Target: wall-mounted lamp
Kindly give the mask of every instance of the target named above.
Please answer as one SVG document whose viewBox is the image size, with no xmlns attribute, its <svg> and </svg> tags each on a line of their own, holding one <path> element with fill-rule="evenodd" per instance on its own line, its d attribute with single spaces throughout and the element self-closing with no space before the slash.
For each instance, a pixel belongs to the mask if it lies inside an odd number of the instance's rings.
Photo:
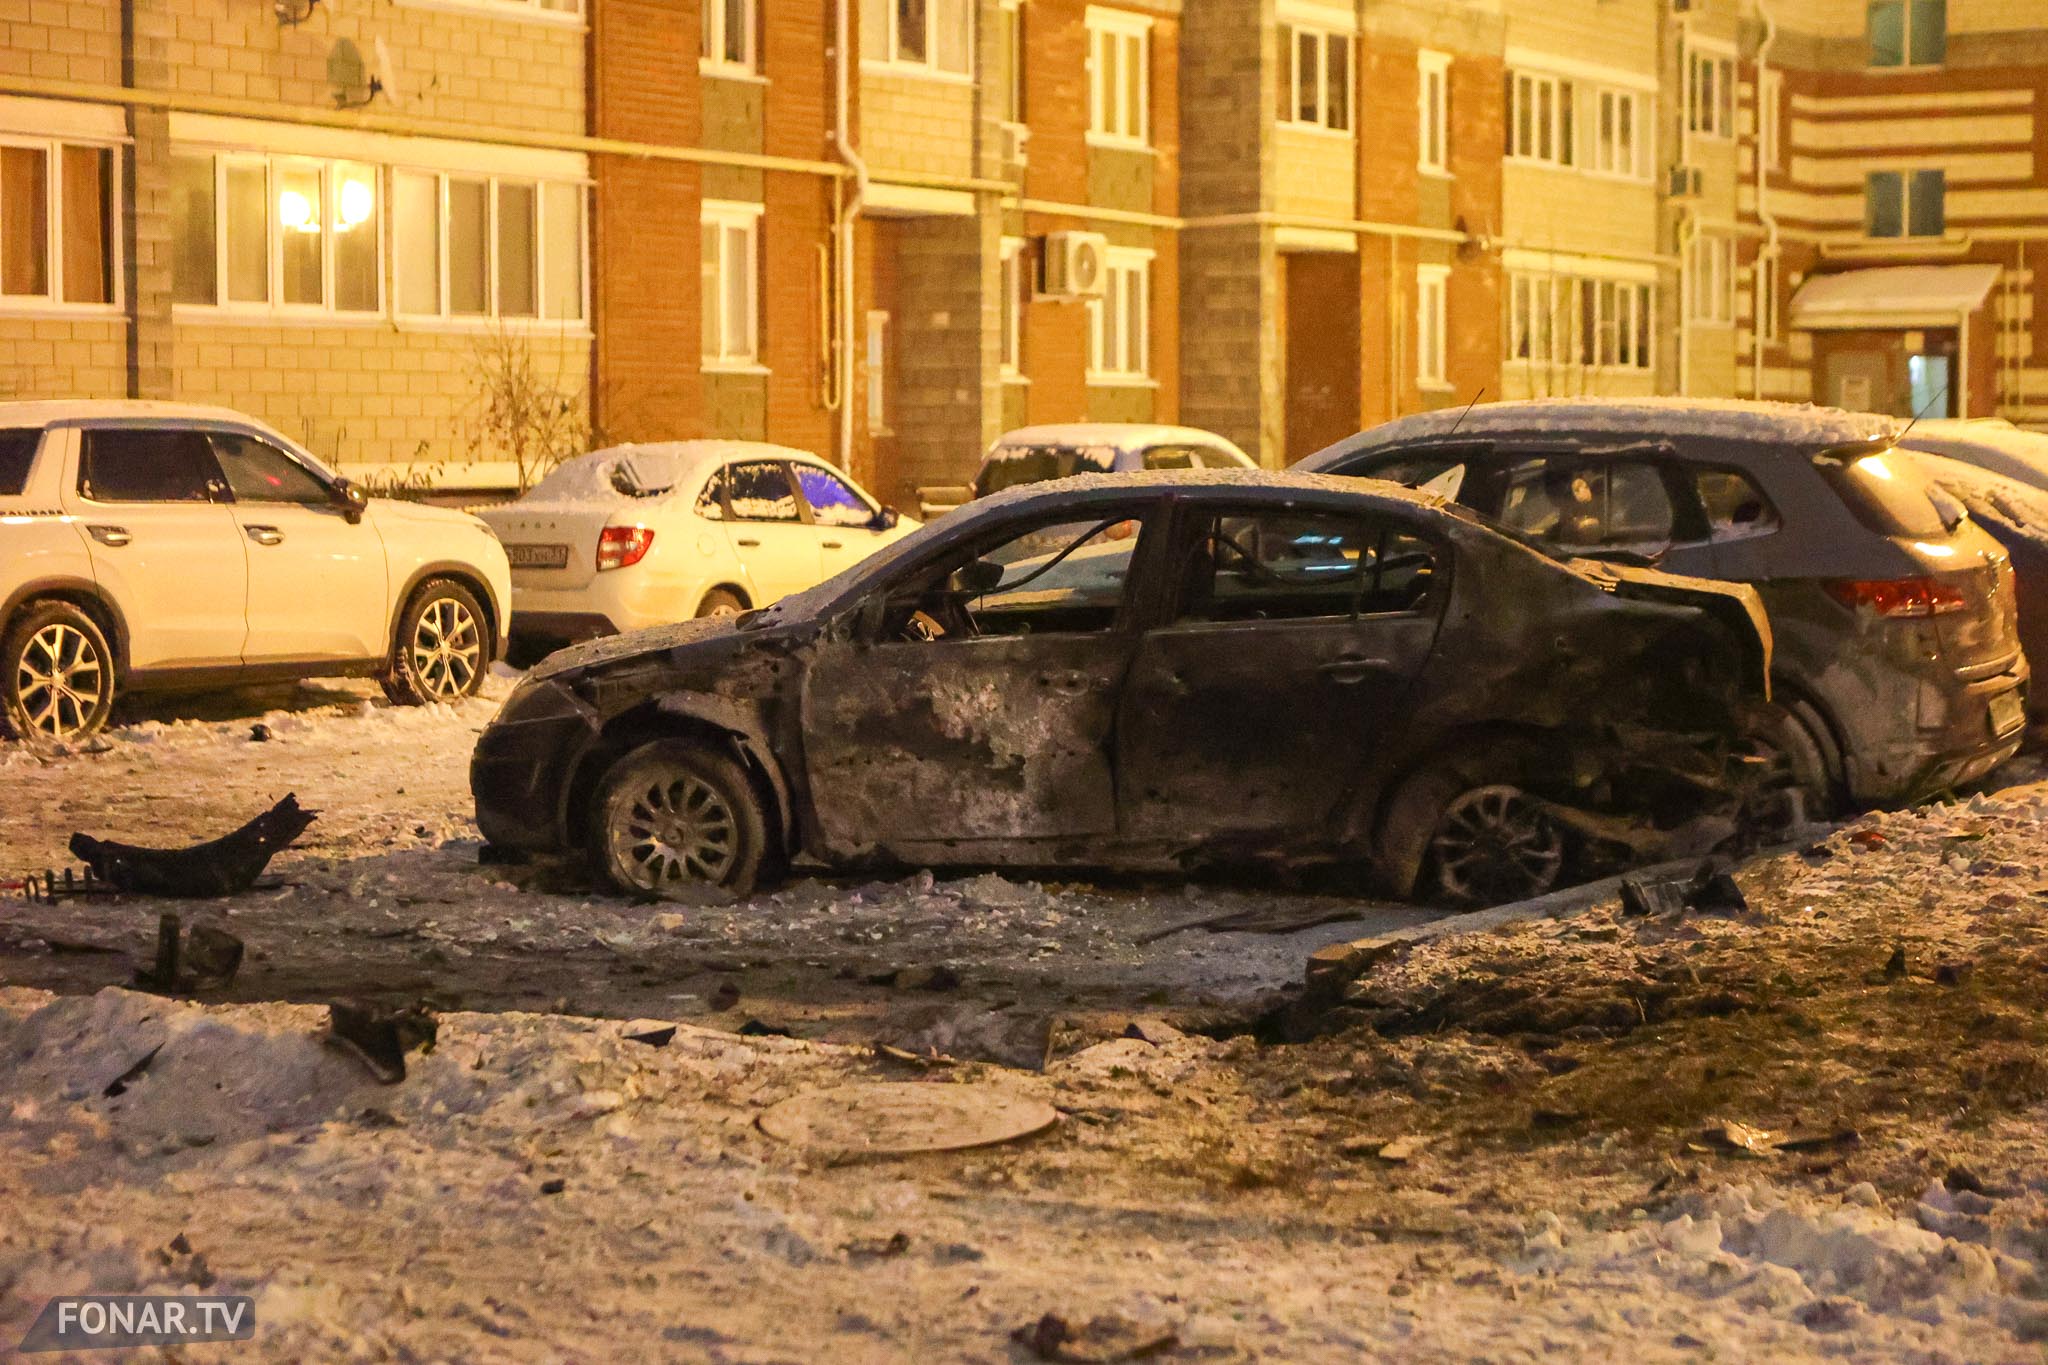
<svg viewBox="0 0 2048 1365">
<path fill-rule="evenodd" d="M 294 27 L 304 23 L 310 16 L 321 0 L 273 0 L 273 10 L 281 26 Z"/>
</svg>

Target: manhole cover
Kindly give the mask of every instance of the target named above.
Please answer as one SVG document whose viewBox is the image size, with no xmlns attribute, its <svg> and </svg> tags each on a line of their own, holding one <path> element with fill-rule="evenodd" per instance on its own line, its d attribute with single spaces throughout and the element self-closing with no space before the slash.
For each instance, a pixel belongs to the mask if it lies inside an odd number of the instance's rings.
<svg viewBox="0 0 2048 1365">
<path fill-rule="evenodd" d="M 888 1082 L 849 1085 L 793 1097 L 765 1110 L 757 1123 L 770 1136 L 794 1145 L 845 1152 L 893 1154 L 955 1150 L 1000 1143 L 1042 1131 L 1057 1121 L 1057 1111 L 1043 1102 L 990 1088 L 944 1083 Z"/>
</svg>

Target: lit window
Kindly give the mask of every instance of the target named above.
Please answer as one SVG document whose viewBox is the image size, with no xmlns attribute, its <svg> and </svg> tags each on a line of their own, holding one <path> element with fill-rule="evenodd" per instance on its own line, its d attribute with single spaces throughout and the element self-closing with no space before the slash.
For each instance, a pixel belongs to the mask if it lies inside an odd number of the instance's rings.
<svg viewBox="0 0 2048 1365">
<path fill-rule="evenodd" d="M 1283 71 L 1280 93 L 1280 120 L 1296 126 L 1313 127 L 1342 132 L 1351 130 L 1352 86 L 1352 38 L 1348 35 L 1320 29 L 1282 25 L 1280 31 Z"/>
<path fill-rule="evenodd" d="M 866 320 L 866 388 L 867 430 L 872 435 L 888 434 L 886 405 L 887 371 L 887 341 L 890 315 L 885 311 L 870 311 Z"/>
<path fill-rule="evenodd" d="M 1149 376 L 1149 281 L 1152 253 L 1147 250 L 1111 247 L 1107 253 L 1103 296 L 1089 301 L 1090 342 L 1088 371 L 1090 380 L 1142 380 Z"/>
<path fill-rule="evenodd" d="M 1562 166 L 1572 166 L 1577 162 L 1574 118 L 1576 89 L 1572 82 L 1555 76 L 1511 71 L 1507 77 L 1508 92 L 1507 150 L 1510 157 Z"/>
<path fill-rule="evenodd" d="M 1015 378 L 1021 376 L 1021 354 L 1023 298 L 1023 241 L 1007 237 L 1001 244 L 1000 295 L 999 306 L 1000 338 L 1000 360 L 1002 372 L 1006 377 Z"/>
<path fill-rule="evenodd" d="M 1734 136 L 1734 57 L 1717 51 L 1689 48 L 1687 54 L 1686 105 L 1688 131 L 1700 135 L 1726 138 Z"/>
<path fill-rule="evenodd" d="M 114 300 L 113 224 L 117 222 L 113 149 L 54 141 L 10 142 L 0 146 L 0 305 L 107 305 Z"/>
<path fill-rule="evenodd" d="M 1417 268 L 1416 359 L 1418 383 L 1425 387 L 1447 387 L 1447 294 L 1448 266 L 1422 265 Z"/>
<path fill-rule="evenodd" d="M 1141 15 L 1090 7 L 1085 15 L 1089 39 L 1090 118 L 1088 138 L 1093 141 L 1130 146 L 1146 146 L 1149 139 L 1149 35 L 1151 20 Z"/>
<path fill-rule="evenodd" d="M 971 72 L 973 25 L 973 0 L 862 0 L 862 53 L 864 62 L 960 75 Z"/>
<path fill-rule="evenodd" d="M 1871 0 L 1867 11 L 1870 65 L 1875 67 L 1942 65 L 1946 58 L 1947 0 Z"/>
<path fill-rule="evenodd" d="M 396 312 L 408 316 L 470 318 L 580 320 L 584 314 L 583 188 L 573 184 L 399 170 L 392 177 Z"/>
<path fill-rule="evenodd" d="M 700 68 L 712 73 L 752 73 L 756 68 L 756 21 L 754 0 L 701 0 Z"/>
<path fill-rule="evenodd" d="M 1451 59 L 1447 54 L 1425 51 L 1418 55 L 1419 169 L 1442 174 L 1448 172 L 1449 104 L 1449 68 Z"/>
<path fill-rule="evenodd" d="M 172 157 L 173 297 L 181 304 L 302 312 L 376 313 L 382 309 L 380 175 L 378 167 L 353 162 L 219 153 L 183 153 Z"/>
<path fill-rule="evenodd" d="M 1941 237 L 1945 231 L 1945 171 L 1935 170 L 1870 172 L 1866 177 L 1865 233 L 1873 238 L 1918 237 Z"/>
<path fill-rule="evenodd" d="M 700 301 L 703 363 L 706 369 L 754 367 L 758 356 L 758 229 L 762 205 L 706 200 L 702 209 L 700 266 L 702 282 Z"/>
<path fill-rule="evenodd" d="M 1692 239 L 1689 251 L 1688 290 L 1688 318 L 1695 324 L 1728 324 L 1734 320 L 1734 238 L 1728 235 L 1703 232 Z"/>
</svg>

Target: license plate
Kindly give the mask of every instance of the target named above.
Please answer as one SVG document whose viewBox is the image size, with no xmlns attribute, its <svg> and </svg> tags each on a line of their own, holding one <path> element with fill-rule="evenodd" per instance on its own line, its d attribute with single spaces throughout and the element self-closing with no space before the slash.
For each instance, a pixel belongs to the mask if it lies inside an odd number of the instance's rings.
<svg viewBox="0 0 2048 1365">
<path fill-rule="evenodd" d="M 2024 706 L 2021 694 L 2017 689 L 1993 696 L 1989 702 L 1989 721 L 1993 736 L 2001 736 L 2024 724 Z"/>
<path fill-rule="evenodd" d="M 567 567 L 570 546 L 555 544 L 512 544 L 505 547 L 510 566 L 516 568 L 543 569 L 561 569 Z"/>
</svg>

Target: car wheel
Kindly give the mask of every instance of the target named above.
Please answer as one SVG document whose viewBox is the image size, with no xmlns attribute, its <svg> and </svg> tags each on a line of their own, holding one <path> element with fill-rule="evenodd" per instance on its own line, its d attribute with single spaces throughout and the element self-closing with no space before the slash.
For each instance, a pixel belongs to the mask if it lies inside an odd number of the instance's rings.
<svg viewBox="0 0 2048 1365">
<path fill-rule="evenodd" d="M 389 670 L 383 680 L 384 691 L 394 703 L 405 705 L 448 704 L 475 694 L 490 663 L 487 618 L 472 591 L 452 580 L 432 580 L 417 590 L 400 619 Z"/>
<path fill-rule="evenodd" d="M 1541 895 L 1556 886 L 1565 869 L 1567 851 L 1564 833 L 1542 804 L 1515 785 L 1498 783 L 1464 789 L 1445 801 L 1427 847 L 1424 879 L 1433 896 L 1454 904 L 1483 905 L 1507 903 Z"/>
<path fill-rule="evenodd" d="M 721 617 L 738 615 L 747 609 L 745 603 L 729 589 L 715 588 L 706 593 L 696 612 L 697 617 Z"/>
<path fill-rule="evenodd" d="M 719 886 L 743 895 L 754 890 L 768 846 L 766 818 L 755 788 L 739 765 L 730 758 L 687 740 L 662 740 L 634 749 L 614 764 L 598 785 L 587 843 L 594 870 L 609 886 L 630 895 L 661 894 L 696 882 Z"/>
<path fill-rule="evenodd" d="M 103 728 L 111 713 L 115 688 L 113 655 L 103 632 L 87 612 L 66 601 L 45 601 L 22 612 L 6 630 L 0 652 L 5 674 L 0 684 L 6 720 L 16 735 L 29 741 L 64 742 L 86 738 Z"/>
<path fill-rule="evenodd" d="M 1794 702 L 1787 704 L 1775 702 L 1759 706 L 1746 722 L 1742 745 L 1747 752 L 1764 761 L 1765 773 L 1758 785 L 1759 820 L 1767 826 L 1791 826 L 1803 821 L 1827 820 L 1840 813 L 1842 802 L 1828 746 L 1816 728 L 1824 724 L 1804 703 Z M 1797 809 L 1784 799 L 1787 795 L 1797 797 Z"/>
</svg>

